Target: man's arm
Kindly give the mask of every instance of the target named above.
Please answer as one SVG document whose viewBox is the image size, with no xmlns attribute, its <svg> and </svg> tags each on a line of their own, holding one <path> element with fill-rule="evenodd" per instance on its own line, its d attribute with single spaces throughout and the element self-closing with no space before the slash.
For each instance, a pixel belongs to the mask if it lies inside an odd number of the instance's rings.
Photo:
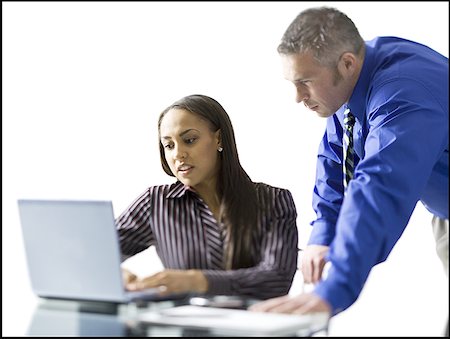
<svg viewBox="0 0 450 339">
<path fill-rule="evenodd" d="M 327 129 L 319 147 L 316 170 L 316 179 L 313 196 L 313 207 L 317 215 L 317 219 L 311 223 L 313 227 L 307 246 L 302 253 L 301 268 L 305 283 L 316 283 L 321 279 L 329 247 L 335 235 L 335 227 L 342 202 L 343 196 L 342 153 L 342 128 L 336 115 L 327 119 Z"/>
</svg>

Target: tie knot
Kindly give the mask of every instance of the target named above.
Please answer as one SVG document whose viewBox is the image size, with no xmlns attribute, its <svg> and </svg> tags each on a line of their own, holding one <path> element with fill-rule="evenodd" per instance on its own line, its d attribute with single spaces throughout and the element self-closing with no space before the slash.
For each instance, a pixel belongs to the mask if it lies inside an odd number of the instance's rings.
<svg viewBox="0 0 450 339">
<path fill-rule="evenodd" d="M 347 108 L 344 112 L 344 125 L 346 126 L 353 127 L 355 123 L 355 118 L 353 114 L 351 113 L 350 109 Z"/>
</svg>

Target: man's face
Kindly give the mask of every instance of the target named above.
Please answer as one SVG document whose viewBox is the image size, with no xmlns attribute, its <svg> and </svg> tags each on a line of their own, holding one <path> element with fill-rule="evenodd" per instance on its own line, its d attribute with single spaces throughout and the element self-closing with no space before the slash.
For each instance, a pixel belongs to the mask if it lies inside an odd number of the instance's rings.
<svg viewBox="0 0 450 339">
<path fill-rule="evenodd" d="M 303 102 L 306 107 L 315 112 L 321 117 L 330 117 L 348 100 L 351 93 L 350 81 L 345 74 L 340 72 L 338 67 L 332 68 L 321 65 L 314 59 L 310 53 L 298 53 L 286 55 L 281 53 L 282 66 L 284 77 L 295 85 L 296 89 L 296 102 Z"/>
</svg>

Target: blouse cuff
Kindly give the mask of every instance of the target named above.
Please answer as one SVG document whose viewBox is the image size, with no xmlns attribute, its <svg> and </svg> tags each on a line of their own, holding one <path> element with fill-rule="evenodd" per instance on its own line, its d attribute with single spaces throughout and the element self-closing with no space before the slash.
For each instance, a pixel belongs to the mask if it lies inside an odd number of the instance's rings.
<svg viewBox="0 0 450 339">
<path fill-rule="evenodd" d="M 232 293 L 231 286 L 230 282 L 226 278 L 224 273 L 216 270 L 203 270 L 202 272 L 206 278 L 208 282 L 208 289 L 207 293 L 215 295 L 231 295 Z"/>
</svg>

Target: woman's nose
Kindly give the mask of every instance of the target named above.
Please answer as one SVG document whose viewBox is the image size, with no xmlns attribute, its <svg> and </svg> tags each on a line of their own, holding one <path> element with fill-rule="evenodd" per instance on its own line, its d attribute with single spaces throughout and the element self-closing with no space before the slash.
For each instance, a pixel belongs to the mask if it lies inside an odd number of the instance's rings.
<svg viewBox="0 0 450 339">
<path fill-rule="evenodd" d="M 187 153 L 185 149 L 183 147 L 177 146 L 176 145 L 173 155 L 175 160 L 181 160 L 186 158 L 187 157 Z"/>
</svg>

